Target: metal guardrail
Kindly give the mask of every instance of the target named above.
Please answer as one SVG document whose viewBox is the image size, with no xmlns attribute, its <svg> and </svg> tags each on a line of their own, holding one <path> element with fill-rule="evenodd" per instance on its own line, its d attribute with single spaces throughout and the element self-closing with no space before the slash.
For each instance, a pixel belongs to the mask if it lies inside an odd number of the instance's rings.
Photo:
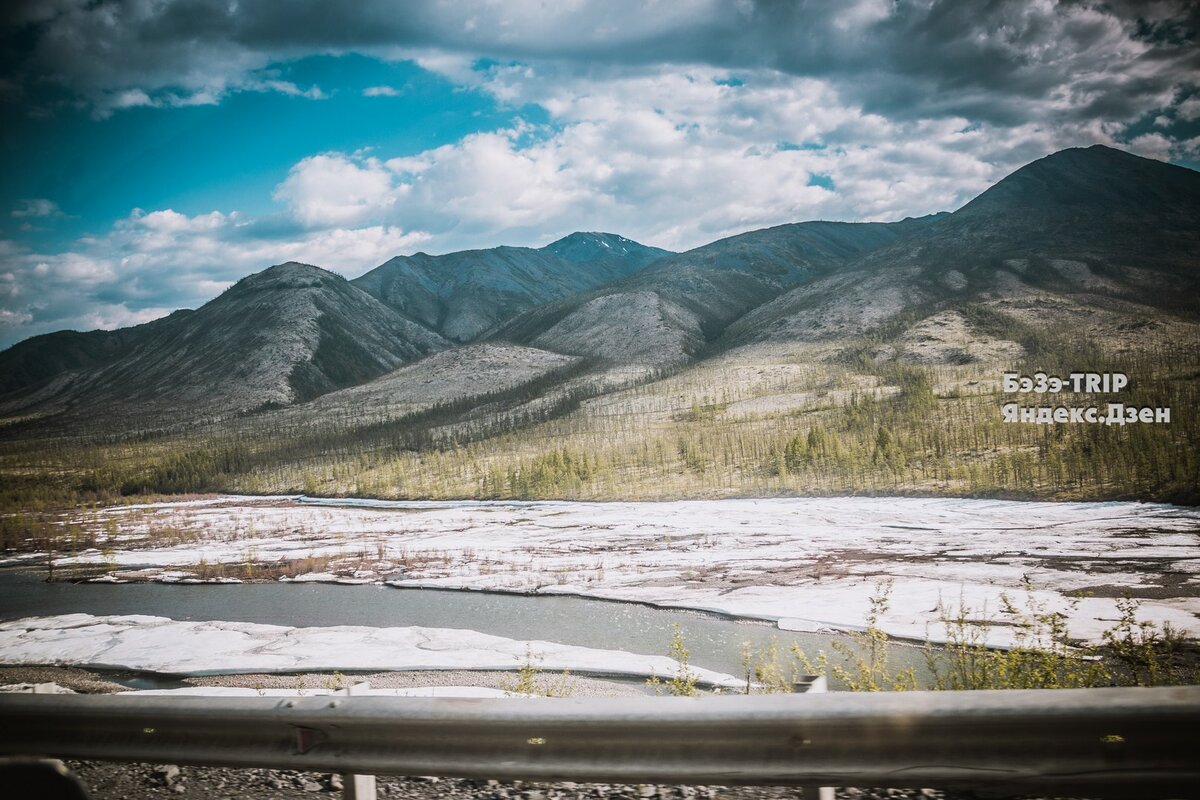
<svg viewBox="0 0 1200 800">
<path fill-rule="evenodd" d="M 1093 796 L 1184 797 L 1200 795 L 1200 687 L 1130 689 L 814 694 L 687 698 L 554 699 L 478 699 L 365 697 L 237 698 L 148 696 L 0 695 L 0 754 L 239 767 L 262 767 L 348 773 L 617 782 L 963 788 L 1015 793 L 1046 792 Z"/>
</svg>

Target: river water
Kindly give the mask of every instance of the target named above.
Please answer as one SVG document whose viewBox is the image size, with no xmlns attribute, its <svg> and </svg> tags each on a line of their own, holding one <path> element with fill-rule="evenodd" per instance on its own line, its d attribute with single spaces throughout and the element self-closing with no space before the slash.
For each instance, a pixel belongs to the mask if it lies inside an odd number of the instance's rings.
<svg viewBox="0 0 1200 800">
<path fill-rule="evenodd" d="M 835 635 L 781 631 L 769 624 L 733 620 L 697 612 L 662 609 L 639 604 L 570 597 L 427 589 L 404 589 L 371 585 L 253 583 L 212 585 L 47 583 L 42 577 L 12 569 L 0 570 L 0 619 L 79 613 L 98 615 L 144 614 L 182 620 L 225 620 L 301 627 L 347 625 L 378 627 L 416 626 L 467 629 L 520 640 L 541 640 L 588 647 L 666 656 L 676 623 L 681 629 L 693 665 L 736 675 L 743 674 L 742 655 L 746 641 L 760 651 L 775 641 L 785 662 L 787 646 L 795 642 L 812 657 L 820 650 L 828 651 Z M 924 652 L 918 647 L 895 645 L 890 652 L 893 667 L 913 666 L 923 672 Z"/>
</svg>

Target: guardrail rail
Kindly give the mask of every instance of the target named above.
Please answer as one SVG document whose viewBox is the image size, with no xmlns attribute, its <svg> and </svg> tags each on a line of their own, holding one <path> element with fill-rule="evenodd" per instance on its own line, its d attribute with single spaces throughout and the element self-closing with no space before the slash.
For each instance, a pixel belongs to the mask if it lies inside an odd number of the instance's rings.
<svg viewBox="0 0 1200 800">
<path fill-rule="evenodd" d="M 924 692 L 592 699 L 491 699 L 364 697 L 247 698 L 97 695 L 0 695 L 0 755 L 307 770 L 364 775 L 436 775 L 473 778 L 651 783 L 945 788 L 1097 797 L 1187 797 L 1200 795 L 1200 687 Z"/>
</svg>

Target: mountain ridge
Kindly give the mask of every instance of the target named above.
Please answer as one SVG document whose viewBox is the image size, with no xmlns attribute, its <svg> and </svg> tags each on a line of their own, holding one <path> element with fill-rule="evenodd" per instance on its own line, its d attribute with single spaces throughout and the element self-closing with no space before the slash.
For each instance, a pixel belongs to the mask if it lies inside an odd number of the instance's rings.
<svg viewBox="0 0 1200 800">
<path fill-rule="evenodd" d="M 419 252 L 410 256 L 397 256 L 351 282 L 384 302 L 456 342 L 470 342 L 514 314 L 625 277 L 667 253 L 612 234 L 576 232 L 539 249 L 502 246 L 487 249 L 460 251 L 437 256 Z"/>
<path fill-rule="evenodd" d="M 336 274 L 311 265 L 288 261 L 242 279 L 204 306 L 185 315 L 172 315 L 156 326 L 145 327 L 128 352 L 116 360 L 69 373 L 49 398 L 32 393 L 44 411 L 63 414 L 65 420 L 76 420 L 98 406 L 116 412 L 113 427 L 120 428 L 126 416 L 135 424 L 182 412 L 200 416 L 243 412 L 271 405 L 285 405 L 375 377 L 423 355 L 450 346 L 442 337 L 394 311 Z M 19 393 L 9 392 L 0 407 L 10 413 L 28 409 Z"/>
<path fill-rule="evenodd" d="M 929 223 L 937 216 L 890 223 L 854 223 L 819 221 L 786 224 L 738 234 L 679 254 L 663 257 L 636 273 L 587 294 L 545 305 L 520 315 L 489 333 L 489 337 L 578 355 L 662 365 L 681 363 L 694 355 L 736 318 L 812 275 L 835 268 L 857 253 L 892 242 Z M 613 314 L 614 309 L 626 310 L 623 305 L 641 309 L 642 313 Z"/>
<path fill-rule="evenodd" d="M 996 302 L 1003 297 L 1038 296 L 1111 298 L 1172 312 L 1188 310 L 1190 297 L 1200 289 L 1200 173 L 1098 145 L 1061 151 L 1017 169 L 954 213 L 941 217 L 912 238 L 867 253 L 835 274 L 793 290 L 757 308 L 729 327 L 727 338 L 732 343 L 818 339 L 867 332 L 905 309 Z"/>
<path fill-rule="evenodd" d="M 247 276 L 202 307 L 119 331 L 59 332 L 31 338 L 0 353 L 0 415 L 13 419 L 80 420 L 97 407 L 133 410 L 151 415 L 217 415 L 298 403 L 378 378 L 406 364 L 465 342 L 503 342 L 609 365 L 672 369 L 718 351 L 758 343 L 812 342 L 863 335 L 905 318 L 895 342 L 911 342 L 940 330 L 972 331 L 967 315 L 1010 314 L 1029 320 L 1051 306 L 1073 319 L 1096 313 L 1113 325 L 1132 325 L 1155 310 L 1185 313 L 1200 283 L 1200 173 L 1098 146 L 1060 151 L 1016 170 L 955 212 L 889 223 L 801 222 L 744 232 L 682 253 L 669 253 L 611 233 L 578 231 L 540 248 L 501 247 L 437 255 L 398 256 L 352 281 L 313 265 L 290 261 Z M 949 353 L 1011 353 L 1015 344 L 994 343 Z"/>
</svg>

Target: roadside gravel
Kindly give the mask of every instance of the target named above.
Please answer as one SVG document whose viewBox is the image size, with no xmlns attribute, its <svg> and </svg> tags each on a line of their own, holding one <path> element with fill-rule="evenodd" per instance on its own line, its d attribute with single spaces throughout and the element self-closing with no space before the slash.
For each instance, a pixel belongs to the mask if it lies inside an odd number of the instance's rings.
<svg viewBox="0 0 1200 800">
<path fill-rule="evenodd" d="M 167 765 L 131 764 L 122 765 L 88 761 L 68 763 L 92 793 L 94 800 L 139 800 L 143 798 L 214 800 L 253 798 L 260 800 L 316 800 L 340 796 L 341 776 L 273 770 L 237 770 Z M 804 797 L 801 789 L 794 787 L 743 787 L 638 785 L 561 782 L 546 783 L 379 776 L 376 795 L 383 800 L 578 800 L 675 800 L 769 800 Z M 925 798 L 958 800 L 958 796 L 930 790 L 876 790 L 840 789 L 836 796 L 845 800 L 884 800 L 890 798 Z"/>
</svg>

